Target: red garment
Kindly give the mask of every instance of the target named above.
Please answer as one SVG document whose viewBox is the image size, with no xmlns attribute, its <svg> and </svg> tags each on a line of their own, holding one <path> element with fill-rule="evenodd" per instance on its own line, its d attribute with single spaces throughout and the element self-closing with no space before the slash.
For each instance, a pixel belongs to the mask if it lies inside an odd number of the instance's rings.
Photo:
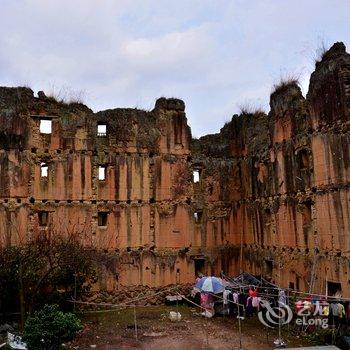
<svg viewBox="0 0 350 350">
<path fill-rule="evenodd" d="M 350 305 L 349 303 L 347 310 L 347 318 L 350 319 Z"/>
<path fill-rule="evenodd" d="M 209 294 L 203 293 L 202 292 L 200 296 L 201 304 L 202 306 L 206 305 L 208 302 Z"/>
<path fill-rule="evenodd" d="M 300 300 L 296 302 L 295 305 L 296 313 L 299 314 L 299 312 L 303 309 L 304 305 L 304 302 Z"/>
<path fill-rule="evenodd" d="M 214 313 L 214 303 L 213 296 L 209 294 L 205 293 L 201 293 L 200 300 L 201 306 L 207 310 L 213 313 Z"/>
<path fill-rule="evenodd" d="M 258 295 L 257 290 L 255 289 L 250 288 L 249 291 L 249 296 L 252 297 L 257 297 Z"/>
</svg>

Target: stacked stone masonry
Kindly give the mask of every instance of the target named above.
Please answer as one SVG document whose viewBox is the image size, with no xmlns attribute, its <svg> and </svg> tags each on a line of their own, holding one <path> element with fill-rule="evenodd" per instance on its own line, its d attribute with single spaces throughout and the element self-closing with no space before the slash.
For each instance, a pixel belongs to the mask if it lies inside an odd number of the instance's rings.
<svg viewBox="0 0 350 350">
<path fill-rule="evenodd" d="M 36 98 L 29 88 L 0 88 L 0 246 L 22 244 L 37 234 L 53 233 L 63 235 L 78 232 L 84 244 L 108 251 L 118 257 L 114 273 L 106 272 L 101 278 L 101 287 L 109 290 L 134 285 L 157 287 L 177 283 L 192 283 L 197 273 L 235 275 L 242 270 L 261 275 L 285 287 L 323 292 L 332 284 L 341 287 L 343 295 L 350 296 L 350 162 L 349 158 L 350 118 L 350 57 L 342 43 L 336 43 L 323 56 L 311 77 L 308 95 L 304 98 L 297 83 L 289 81 L 276 88 L 270 99 L 270 113 L 237 114 L 216 134 L 193 139 L 186 119 L 184 102 L 177 99 L 158 98 L 153 110 L 113 109 L 94 113 L 83 104 L 58 102 L 40 92 Z M 42 123 L 51 124 L 51 132 L 40 130 Z"/>
</svg>

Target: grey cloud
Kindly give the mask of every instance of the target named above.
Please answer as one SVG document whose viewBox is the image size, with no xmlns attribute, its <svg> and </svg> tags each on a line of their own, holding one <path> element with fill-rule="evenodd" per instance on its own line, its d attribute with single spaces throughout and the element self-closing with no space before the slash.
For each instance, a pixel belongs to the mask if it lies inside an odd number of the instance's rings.
<svg viewBox="0 0 350 350">
<path fill-rule="evenodd" d="M 247 101 L 267 109 L 272 85 L 282 76 L 294 74 L 299 76 L 305 93 L 307 89 L 308 78 L 313 68 L 312 55 L 322 36 L 330 43 L 339 40 L 349 43 L 348 29 L 350 6 L 349 0 L 340 1 L 311 0 L 307 2 L 270 0 L 265 1 L 221 0 L 166 1 L 140 0 L 79 0 L 71 1 L 19 0 L 15 1 L 5 0 L 1 3 L 0 24 L 0 84 L 15 85 L 23 83 L 31 85 L 34 90 L 66 87 L 78 91 L 83 90 L 86 94 L 85 102 L 95 110 L 120 106 L 137 106 L 141 108 L 152 108 L 156 98 L 163 95 L 183 98 L 186 102 L 188 115 L 194 136 L 217 131 L 238 109 L 238 105 Z"/>
</svg>

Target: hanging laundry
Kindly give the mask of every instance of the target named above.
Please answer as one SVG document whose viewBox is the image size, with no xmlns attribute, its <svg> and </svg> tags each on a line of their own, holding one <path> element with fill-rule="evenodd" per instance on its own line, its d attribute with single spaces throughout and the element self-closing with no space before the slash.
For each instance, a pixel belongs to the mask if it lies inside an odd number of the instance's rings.
<svg viewBox="0 0 350 350">
<path fill-rule="evenodd" d="M 278 294 L 278 302 L 284 305 L 286 305 L 287 301 L 286 299 L 286 295 L 284 290 L 280 290 Z"/>
<path fill-rule="evenodd" d="M 252 306 L 258 310 L 260 305 L 261 298 L 259 297 L 253 297 L 252 300 Z"/>
<path fill-rule="evenodd" d="M 333 316 L 338 317 L 340 317 L 341 309 L 340 311 L 339 305 L 341 304 L 337 303 L 331 303 L 330 308 Z M 345 311 L 344 312 L 345 314 Z"/>
<path fill-rule="evenodd" d="M 228 296 L 229 303 L 228 308 L 229 306 L 229 314 L 233 316 L 233 315 L 237 314 L 237 309 L 238 305 L 237 304 L 234 300 L 234 299 L 233 295 L 236 293 L 230 293 Z M 238 294 L 237 297 L 238 299 Z"/>
<path fill-rule="evenodd" d="M 214 300 L 212 295 L 207 293 L 201 293 L 201 306 L 214 315 Z"/>
<path fill-rule="evenodd" d="M 345 317 L 345 309 L 343 304 L 339 303 L 338 304 L 339 316 L 341 318 Z"/>
<path fill-rule="evenodd" d="M 257 291 L 255 287 L 251 287 L 249 290 L 249 296 L 252 297 L 257 297 L 258 295 Z"/>
<path fill-rule="evenodd" d="M 252 317 L 255 311 L 255 309 L 253 305 L 253 297 L 249 296 L 247 299 L 246 306 L 246 313 L 247 317 Z"/>
<path fill-rule="evenodd" d="M 237 304 L 238 302 L 238 298 L 239 300 L 238 295 L 240 295 L 236 292 L 233 292 L 232 296 L 233 298 L 233 302 Z"/>
<path fill-rule="evenodd" d="M 239 307 L 238 308 L 239 315 L 242 316 L 244 315 L 244 307 L 246 304 L 247 298 L 246 300 L 246 295 L 242 293 L 239 293 L 238 298 Z"/>
<path fill-rule="evenodd" d="M 229 294 L 231 294 L 231 291 L 227 289 L 226 288 L 223 292 L 223 304 L 226 305 L 229 303 L 228 298 Z"/>
</svg>

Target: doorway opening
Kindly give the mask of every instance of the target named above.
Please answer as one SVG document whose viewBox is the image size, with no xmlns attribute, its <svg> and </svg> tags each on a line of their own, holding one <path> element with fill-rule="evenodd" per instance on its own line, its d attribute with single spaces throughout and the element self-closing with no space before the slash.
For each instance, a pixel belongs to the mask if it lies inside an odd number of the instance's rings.
<svg viewBox="0 0 350 350">
<path fill-rule="evenodd" d="M 197 277 L 204 274 L 205 270 L 205 259 L 203 258 L 196 258 L 198 259 L 194 259 L 195 271 L 195 276 Z"/>
</svg>

